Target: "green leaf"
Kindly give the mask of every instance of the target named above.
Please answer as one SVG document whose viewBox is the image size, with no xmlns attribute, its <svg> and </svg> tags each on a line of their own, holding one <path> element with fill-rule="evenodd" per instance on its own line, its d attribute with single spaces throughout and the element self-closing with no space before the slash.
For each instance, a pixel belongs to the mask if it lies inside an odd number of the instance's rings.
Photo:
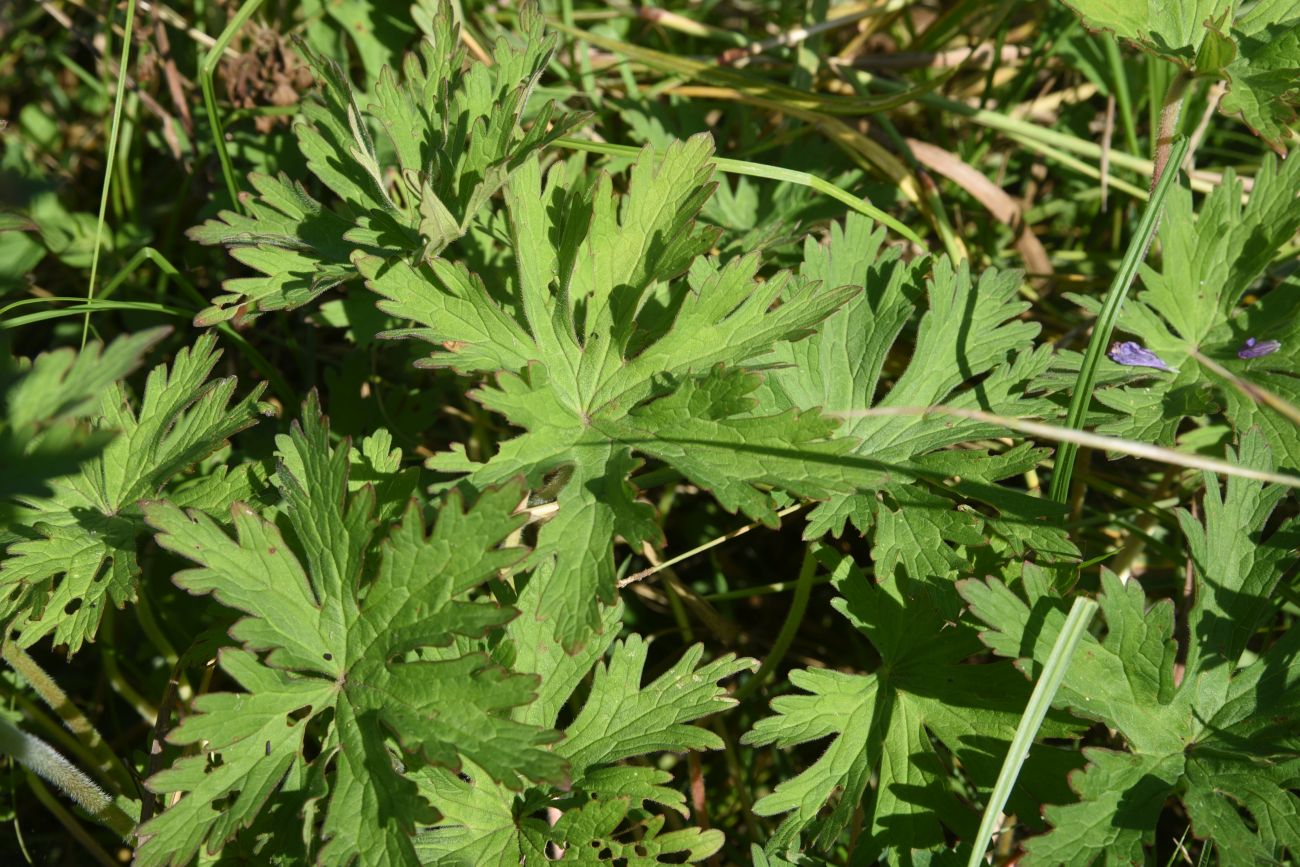
<svg viewBox="0 0 1300 867">
<path fill-rule="evenodd" d="M 1300 543 L 1300 524 L 1293 517 L 1268 536 L 1262 530 L 1281 493 L 1233 478 L 1221 497 L 1215 480 L 1208 476 L 1204 525 L 1184 511 L 1179 518 L 1188 538 L 1197 586 L 1196 605 L 1189 620 L 1190 642 L 1182 678 L 1175 676 L 1174 609 L 1167 599 L 1151 605 L 1135 580 L 1126 585 L 1104 571 L 1101 604 L 1108 630 L 1103 640 L 1085 637 L 1057 694 L 1056 705 L 1117 731 L 1127 750 L 1087 749 L 1088 769 L 1071 780 L 1080 802 L 1045 809 L 1051 832 L 1028 840 L 1026 864 L 1088 865 L 1102 853 L 1108 859 L 1141 861 L 1167 800 L 1180 799 L 1196 836 L 1213 842 L 1223 865 L 1247 865 L 1275 859 L 1282 849 L 1300 848 L 1300 737 L 1298 696 L 1300 629 L 1292 628 L 1258 657 L 1243 658 L 1246 642 L 1277 609 L 1270 596 Z M 1027 605 L 999 582 L 967 582 L 961 589 L 976 616 L 992 627 L 982 638 L 998 655 L 1022 658 L 1020 664 L 1034 671 L 1044 659 L 1065 619 L 1059 607 Z M 1262 438 L 1253 435 L 1244 441 L 1238 459 L 1252 467 L 1272 466 Z"/>
<path fill-rule="evenodd" d="M 1189 65 L 1210 30 L 1206 22 L 1219 22 L 1234 9 L 1235 0 L 1178 0 L 1174 3 L 1163 0 L 1138 0 L 1132 3 L 1121 0 L 1065 0 L 1066 4 L 1074 9 L 1090 28 L 1108 30 L 1157 54 Z"/>
<path fill-rule="evenodd" d="M 523 553 L 498 545 L 524 522 L 513 510 L 521 495 L 517 485 L 487 491 L 468 509 L 455 494 L 442 504 L 432 529 L 426 530 L 421 508 L 414 502 L 381 543 L 372 487 L 348 495 L 349 448 L 331 448 L 326 424 L 309 398 L 301 427 L 278 439 L 284 530 L 239 502 L 232 507 L 236 539 L 208 516 L 156 501 L 146 511 L 161 545 L 200 565 L 175 577 L 177 584 L 195 594 L 208 594 L 248 614 L 230 632 L 245 647 L 222 652 L 221 667 L 245 692 L 204 695 L 169 739 L 179 745 L 207 744 L 203 754 L 185 757 L 148 781 L 155 793 L 183 793 L 179 801 L 141 828 L 140 864 L 166 864 L 192 857 L 202 844 L 215 852 L 237 829 L 253 821 L 288 769 L 304 765 L 327 780 L 329 793 L 321 834 L 328 842 L 317 858 L 328 863 L 418 864 L 412 840 L 417 822 L 433 819 L 410 773 L 426 763 L 458 770 L 464 759 L 506 788 L 519 788 L 525 780 L 560 780 L 567 774 L 565 760 L 547 747 L 555 734 L 511 719 L 510 711 L 533 700 L 537 677 L 507 672 L 482 653 L 442 650 L 458 636 L 475 638 L 510 621 L 515 611 L 466 596 Z M 309 758 L 305 745 L 309 735 L 318 741 Z"/>
<path fill-rule="evenodd" d="M 1240 17 L 1231 34 L 1238 46 L 1237 56 L 1224 70 L 1230 86 L 1221 103 L 1221 110 L 1227 114 L 1236 114 L 1259 136 L 1281 154 L 1285 156 L 1285 144 L 1293 137 L 1300 99 L 1300 3 L 1295 0 L 1261 0 Z"/>
<path fill-rule="evenodd" d="M 128 337 L 120 337 L 106 348 L 95 342 L 79 353 L 67 348 L 44 353 L 30 361 L 13 357 L 7 344 L 0 355 L 0 443 L 0 503 L 53 494 L 49 481 L 75 472 L 81 462 L 98 454 L 116 432 L 107 429 L 91 433 L 79 423 L 92 416 L 105 390 L 138 367 L 143 355 L 169 332 L 165 329 L 155 329 Z M 0 516 L 9 515 L 9 505 L 0 505 Z"/>
<path fill-rule="evenodd" d="M 526 131 L 519 124 L 528 99 L 554 48 L 554 38 L 544 35 L 542 17 L 529 5 L 522 14 L 520 42 L 497 41 L 492 64 L 469 64 L 450 7 L 443 4 L 430 35 L 405 61 L 400 78 L 388 67 L 379 76 L 372 103 L 363 111 L 342 69 L 301 45 L 322 84 L 322 102 L 307 105 L 305 119 L 295 126 L 299 147 L 313 176 L 339 200 L 332 208 L 287 175 L 250 177 L 257 194 L 243 203 L 247 213 L 225 212 L 189 232 L 199 243 L 228 246 L 236 258 L 259 275 L 228 280 L 222 295 L 195 320 L 202 325 L 302 306 L 331 288 L 356 277 L 349 257 L 358 249 L 386 259 L 419 261 L 433 256 L 466 232 L 487 202 L 525 160 L 582 121 L 581 115 L 557 115 L 549 102 L 541 108 Z M 386 148 L 376 146 L 373 130 L 383 130 Z M 394 164 L 381 163 L 381 152 L 395 156 Z"/>
<path fill-rule="evenodd" d="M 997 435 L 996 427 L 935 416 L 862 416 L 861 411 L 873 407 L 924 407 L 941 404 L 1028 418 L 1054 410 L 1048 402 L 1027 398 L 1025 388 L 1050 362 L 1046 350 L 1033 351 L 1038 326 L 1020 319 L 1028 305 L 1018 298 L 1019 275 L 991 270 L 974 281 L 966 264 L 954 269 L 949 260 L 902 262 L 898 250 L 883 250 L 884 231 L 856 213 L 832 228 L 826 244 L 807 239 L 800 277 L 831 286 L 847 284 L 859 290 L 811 338 L 778 346 L 773 356 L 781 365 L 767 375 L 778 404 L 847 415 L 840 433 L 857 441 L 846 455 L 876 470 L 870 493 L 835 493 L 811 512 L 806 535 L 841 534 L 847 521 L 864 534 L 871 530 L 878 572 L 901 564 L 912 579 L 925 581 L 952 574 L 969 559 L 964 549 L 984 547 L 993 533 L 1023 541 L 1030 527 L 1051 559 L 1061 561 L 1078 557 L 1063 533 L 1046 523 L 1056 509 L 1040 498 L 1011 494 L 995 482 L 1030 471 L 1043 457 L 1042 450 L 1023 448 L 1000 456 L 980 449 L 952 451 L 952 445 Z M 886 362 L 923 299 L 927 305 L 917 324 L 907 367 L 883 396 L 879 395 Z M 973 509 L 956 510 L 954 500 L 969 498 L 993 508 L 987 516 Z"/>
<path fill-rule="evenodd" d="M 646 812 L 654 803 L 687 817 L 684 794 L 670 787 L 672 773 L 626 760 L 657 752 L 721 749 L 724 743 L 713 733 L 690 723 L 735 705 L 718 682 L 755 666 L 755 661 L 727 655 L 702 665 L 703 646 L 693 645 L 664 673 L 643 686 L 649 643 L 635 635 L 614 644 L 608 662 L 601 662 L 622 612 L 617 605 L 607 610 L 605 632 L 572 657 L 564 652 L 547 625 L 525 616 L 508 623 L 496 655 L 520 671 L 534 671 L 543 677 L 537 702 L 514 710 L 514 719 L 551 727 L 583 678 L 594 670 L 589 693 L 554 752 L 568 760 L 571 776 L 567 791 L 548 785 L 525 790 L 520 798 L 468 765 L 461 776 L 433 768 L 422 777 L 423 791 L 442 816 L 437 828 L 424 833 L 416 843 L 426 863 L 520 864 L 543 863 L 548 843 L 567 849 L 566 860 L 590 859 L 582 863 L 608 863 L 624 857 L 634 864 L 660 864 L 657 855 L 685 851 L 690 862 L 704 859 L 722 845 L 722 833 L 692 828 L 658 836 L 664 817 Z M 535 578 L 519 597 L 520 608 L 532 609 L 541 589 Z M 551 827 L 541 814 L 549 806 L 563 813 Z M 631 830 L 643 850 L 614 839 L 629 836 Z"/>
<path fill-rule="evenodd" d="M 161 365 L 150 372 L 138 413 L 132 410 L 124 387 L 115 384 L 101 390 L 99 429 L 120 432 L 96 457 L 82 464 L 79 471 L 53 482 L 53 496 L 26 498 L 32 512 L 19 516 L 32 524 L 26 540 L 12 544 L 0 569 L 0 585 L 5 591 L 0 618 L 10 622 L 21 646 L 29 646 L 49 634 L 57 645 L 66 645 L 69 657 L 95 636 L 107 600 L 120 608 L 136 598 L 136 584 L 140 572 L 136 551 L 137 538 L 144 529 L 138 502 L 161 494 L 183 472 L 223 446 L 229 437 L 255 423 L 261 384 L 233 406 L 235 377 L 207 381 L 220 355 L 213 335 L 206 335 L 178 353 L 170 369 Z M 216 483 L 223 487 L 228 479 L 223 471 Z"/>
<path fill-rule="evenodd" d="M 848 492 L 869 470 L 841 459 L 850 444 L 830 439 L 835 426 L 812 411 L 771 412 L 753 397 L 759 381 L 752 371 L 783 342 L 802 338 L 855 291 L 778 273 L 760 282 L 756 255 L 721 263 L 701 257 L 716 241 L 717 231 L 695 227 L 694 217 L 712 191 L 711 143 L 700 135 L 658 154 L 645 148 L 631 169 L 627 195 L 617 197 L 608 174 L 589 184 L 574 176 L 574 164 L 557 164 L 545 179 L 535 159 L 518 169 L 506 190 L 518 281 L 489 288 L 463 268 L 440 260 L 418 267 L 359 255 L 355 261 L 388 314 L 417 323 L 393 336 L 419 337 L 435 346 L 425 364 L 473 373 L 496 373 L 495 382 L 473 393 L 482 404 L 524 430 L 483 464 L 473 464 L 459 451 L 433 459 L 431 468 L 468 475 L 465 481 L 474 486 L 492 485 L 522 472 L 536 486 L 548 474 L 562 469 L 567 479 L 558 495 L 558 513 L 540 529 L 534 563 L 554 559 L 537 612 L 572 649 L 600 624 L 597 601 L 610 605 L 615 597 L 612 549 L 616 534 L 633 546 L 660 540 L 650 507 L 638 501 L 625 479 L 640 465 L 634 452 L 659 458 L 715 493 L 723 505 L 774 526 L 776 509 L 771 488 L 813 498 Z"/>
<path fill-rule="evenodd" d="M 1194 358 L 1193 349 L 1248 383 L 1259 385 L 1294 404 L 1300 401 L 1300 385 L 1292 374 L 1300 360 L 1300 321 L 1295 278 L 1284 279 L 1276 285 L 1258 285 L 1279 250 L 1300 230 L 1300 209 L 1295 202 L 1300 190 L 1300 160 L 1279 161 L 1270 156 L 1261 163 L 1248 201 L 1242 205 L 1242 185 L 1230 172 L 1194 213 L 1191 193 L 1182 189 L 1171 191 L 1160 230 L 1162 254 L 1159 270 L 1145 265 L 1141 274 L 1145 289 L 1136 299 L 1129 299 L 1118 324 L 1178 372 L 1169 374 L 1103 362 L 1103 369 L 1121 377 L 1117 388 L 1097 389 L 1098 400 L 1112 411 L 1098 428 L 1100 432 L 1170 444 L 1183 419 L 1221 411 L 1238 432 L 1259 426 L 1283 466 L 1300 466 L 1300 431 L 1289 420 L 1245 394 Z M 1281 350 L 1258 359 L 1239 359 L 1236 353 L 1248 337 L 1281 342 Z"/>
<path fill-rule="evenodd" d="M 793 670 L 790 683 L 807 693 L 775 698 L 771 703 L 776 715 L 759 721 L 742 739 L 744 744 L 789 747 L 833 736 L 833 740 L 815 763 L 755 803 L 754 812 L 765 817 L 790 812 L 766 846 L 779 852 L 808 830 L 811 845 L 826 850 L 861 806 L 865 818 L 855 856 L 870 864 L 886 849 L 923 849 L 944 846 L 945 829 L 969 839 L 978 823 L 978 812 L 962 800 L 944 756 L 957 760 L 978 786 L 991 786 L 1030 689 L 1008 663 L 964 665 L 979 649 L 978 635 L 968 625 L 947 621 L 923 585 L 892 573 L 875 585 L 845 556 L 826 554 L 836 588 L 843 596 L 832 604 L 876 648 L 881 662 L 873 675 L 852 674 L 826 669 Z"/>
<path fill-rule="evenodd" d="M 1065 0 L 1090 28 L 1109 30 L 1154 54 L 1177 63 L 1190 73 L 1228 80 L 1229 88 L 1219 107 L 1226 114 L 1239 116 L 1251 129 L 1281 155 L 1285 155 L 1285 144 L 1293 135 L 1300 98 L 1300 2 L 1296 0 L 1262 0 L 1254 4 L 1227 0 L 1151 0 L 1132 2 L 1121 0 Z"/>
<path fill-rule="evenodd" d="M 662 816 L 645 821 L 640 839 L 622 840 L 618 831 L 628 815 L 631 799 L 616 798 L 609 800 L 594 800 L 566 813 L 551 827 L 533 819 L 524 826 L 524 865 L 541 865 L 555 863 L 548 853 L 548 844 L 563 847 L 565 853 L 559 862 L 592 865 L 609 864 L 642 867 L 666 864 L 697 863 L 713 856 L 723 846 L 724 838 L 722 831 L 690 828 L 660 834 L 665 820 Z"/>
</svg>

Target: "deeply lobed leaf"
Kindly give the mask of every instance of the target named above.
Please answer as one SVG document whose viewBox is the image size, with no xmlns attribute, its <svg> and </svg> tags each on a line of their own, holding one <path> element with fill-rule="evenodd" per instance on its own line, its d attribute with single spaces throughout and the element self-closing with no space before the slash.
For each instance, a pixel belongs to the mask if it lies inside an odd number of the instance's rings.
<svg viewBox="0 0 1300 867">
<path fill-rule="evenodd" d="M 507 672 L 482 653 L 438 650 L 460 637 L 473 639 L 508 622 L 517 612 L 465 595 L 520 557 L 520 551 L 498 547 L 524 520 L 513 511 L 521 496 L 517 485 L 487 491 L 467 509 L 454 494 L 442 505 L 430 530 L 414 500 L 386 538 L 376 521 L 374 488 L 348 493 L 349 448 L 331 447 L 326 423 L 309 399 L 302 426 L 280 439 L 277 477 L 286 531 L 239 502 L 232 509 L 236 539 L 208 516 L 159 501 L 146 508 L 161 545 L 200 565 L 175 577 L 190 593 L 207 594 L 248 614 L 230 632 L 244 648 L 222 652 L 221 669 L 247 692 L 210 694 L 168 737 L 175 745 L 207 744 L 205 754 L 181 759 L 148 782 L 155 793 L 181 793 L 180 800 L 142 828 L 141 864 L 160 864 L 191 857 L 202 843 L 214 852 L 238 829 L 251 823 L 291 766 L 324 779 L 329 789 L 322 833 L 327 842 L 318 857 L 326 863 L 418 863 L 412 841 L 417 823 L 433 817 L 410 774 L 427 762 L 457 770 L 466 760 L 505 788 L 519 788 L 525 780 L 560 780 L 566 776 L 566 761 L 546 746 L 556 737 L 544 728 L 511 720 L 510 710 L 533 700 L 538 678 Z M 308 752 L 303 740 L 314 726 L 319 742 Z M 230 802 L 224 810 L 213 808 L 218 797 Z"/>
<path fill-rule="evenodd" d="M 349 258 L 357 250 L 388 259 L 419 261 L 431 258 L 464 233 L 512 172 L 537 151 L 575 126 L 582 118 L 577 115 L 557 115 L 547 102 L 524 130 L 522 118 L 528 99 L 554 48 L 554 38 L 544 35 L 542 17 L 531 4 L 522 9 L 520 43 L 497 41 L 492 64 L 466 65 L 466 55 L 450 6 L 442 5 L 417 53 L 408 54 L 400 78 L 388 67 L 380 74 L 372 103 L 363 111 L 342 69 L 301 45 L 322 84 L 322 102 L 308 106 L 295 129 L 301 151 L 314 178 L 338 199 L 336 206 L 321 201 L 302 184 L 284 175 L 250 177 L 255 193 L 242 201 L 244 212 L 225 211 L 189 233 L 199 243 L 228 246 L 236 258 L 259 275 L 228 280 L 223 294 L 195 320 L 200 326 L 303 306 L 334 286 L 357 277 Z M 396 164 L 383 164 L 373 133 L 382 129 Z"/>
<path fill-rule="evenodd" d="M 560 163 L 545 176 L 535 160 L 516 171 L 506 190 L 518 282 L 491 289 L 460 267 L 438 261 L 418 267 L 361 255 L 355 261 L 387 312 L 417 325 L 394 336 L 418 337 L 435 345 L 427 364 L 496 374 L 495 383 L 474 393 L 483 404 L 524 430 L 484 464 L 471 464 L 459 452 L 436 457 L 431 468 L 466 474 L 465 482 L 480 487 L 523 473 L 535 486 L 556 470 L 566 474 L 555 517 L 540 529 L 535 562 L 554 560 L 538 610 L 569 648 L 581 643 L 600 622 L 596 602 L 614 602 L 613 538 L 619 535 L 631 545 L 657 541 L 660 532 L 625 480 L 639 465 L 635 452 L 662 460 L 716 494 L 724 506 L 769 523 L 776 521 L 772 488 L 811 498 L 849 492 L 867 469 L 842 459 L 851 444 L 831 439 L 835 426 L 811 411 L 773 412 L 754 399 L 756 362 L 781 343 L 802 338 L 858 290 L 779 274 L 760 282 L 756 255 L 721 264 L 700 256 L 713 245 L 717 232 L 695 227 L 695 215 L 712 190 L 711 144 L 703 135 L 671 146 L 661 155 L 646 148 L 631 168 L 627 195 L 617 196 L 608 175 L 586 184 Z"/>
<path fill-rule="evenodd" d="M 1296 316 L 1299 294 L 1294 276 L 1258 286 L 1275 254 L 1300 228 L 1300 160 L 1275 161 L 1271 156 L 1263 162 L 1247 202 L 1243 206 L 1241 182 L 1231 175 L 1203 201 L 1199 213 L 1194 213 L 1191 193 L 1175 189 L 1169 199 L 1159 235 L 1163 252 L 1161 268 L 1143 267 L 1144 292 L 1127 303 L 1119 323 L 1175 371 L 1166 373 L 1105 363 L 1124 385 L 1098 390 L 1097 398 L 1108 410 L 1099 431 L 1169 444 L 1185 418 L 1221 412 L 1238 432 L 1260 427 L 1281 464 L 1300 467 L 1300 434 L 1289 420 L 1197 359 L 1198 352 L 1249 386 L 1253 383 L 1294 404 L 1300 401 L 1300 391 L 1292 374 L 1300 358 L 1300 317 Z M 1280 341 L 1279 351 L 1257 358 L 1240 358 L 1237 353 L 1250 338 Z M 1258 295 L 1258 299 L 1245 299 L 1248 292 Z"/>
<path fill-rule="evenodd" d="M 12 544 L 0 569 L 0 586 L 7 590 L 0 612 L 23 647 L 50 635 L 72 655 L 95 636 L 107 601 L 119 607 L 134 599 L 140 570 L 136 550 L 138 536 L 145 530 L 138 502 L 163 493 L 178 475 L 223 446 L 229 437 L 255 423 L 261 385 L 232 406 L 236 378 L 208 379 L 220 355 L 214 336 L 208 334 L 177 354 L 171 367 L 158 366 L 150 373 L 138 413 L 132 409 L 124 388 L 116 383 L 102 391 L 99 406 L 101 430 L 120 432 L 96 457 L 82 464 L 78 472 L 52 482 L 52 496 L 26 498 L 32 514 L 28 539 Z M 249 494 L 252 481 L 252 467 L 230 473 L 218 471 L 185 496 L 192 500 L 206 499 L 215 509 L 227 508 L 230 494 Z"/>
<path fill-rule="evenodd" d="M 1056 510 L 1046 501 L 999 487 L 996 482 L 1029 470 L 1042 458 L 1042 450 L 1023 448 L 999 456 L 980 449 L 950 450 L 953 445 L 996 435 L 996 426 L 939 416 L 870 416 L 862 413 L 873 406 L 923 408 L 941 404 L 1027 418 L 1056 411 L 1048 402 L 1026 396 L 1027 387 L 1049 364 L 1049 354 L 1032 346 L 1039 327 L 1020 318 L 1028 305 L 1018 298 L 1019 275 L 988 270 L 976 281 L 965 264 L 955 269 L 948 260 L 902 262 L 898 252 L 883 250 L 884 232 L 862 216 L 850 215 L 843 226 L 834 225 L 825 244 L 806 240 L 800 277 L 830 285 L 848 284 L 862 288 L 808 339 L 779 345 L 773 354 L 781 365 L 767 376 L 777 405 L 820 409 L 846 418 L 840 433 L 854 441 L 844 456 L 875 472 L 861 485 L 877 493 L 835 492 L 811 512 L 806 536 L 841 535 L 847 522 L 872 537 L 878 574 L 901 565 L 913 580 L 927 581 L 954 574 L 971 552 L 992 542 L 1021 556 L 1032 548 L 1047 562 L 1068 563 L 1078 554 L 1062 532 L 1045 522 Z M 917 324 L 908 365 L 886 393 L 879 395 L 884 367 L 923 298 L 927 305 Z M 958 499 L 971 499 L 993 508 L 991 516 L 954 506 Z"/>
<path fill-rule="evenodd" d="M 773 698 L 774 716 L 759 720 L 741 743 L 790 747 L 829 737 L 834 738 L 816 762 L 753 804 L 755 813 L 765 816 L 788 814 L 766 847 L 773 852 L 797 845 L 806 831 L 812 847 L 829 848 L 860 807 L 865 819 L 856 855 L 871 863 L 887 850 L 929 849 L 943 845 L 946 828 L 965 838 L 973 834 L 979 815 L 961 799 L 943 755 L 954 757 L 979 787 L 990 786 L 1029 692 L 1012 667 L 1003 663 L 962 665 L 979 648 L 976 634 L 965 624 L 948 622 L 917 582 L 891 574 L 874 586 L 850 558 L 824 551 L 822 559 L 833 572 L 832 582 L 841 596 L 832 605 L 873 644 L 881 659 L 876 672 L 866 675 L 814 669 L 790 671 L 790 681 L 804 693 Z M 1038 756 L 1059 771 L 1064 758 Z"/>
<path fill-rule="evenodd" d="M 547 863 L 548 843 L 593 862 L 641 864 L 682 863 L 657 857 L 670 854 L 692 863 L 707 858 L 723 844 L 720 833 L 692 828 L 661 835 L 664 818 L 651 811 L 654 804 L 688 816 L 684 794 L 671 787 L 672 773 L 626 760 L 659 752 L 719 749 L 724 745 L 714 733 L 690 723 L 733 706 L 719 682 L 755 665 L 754 661 L 727 655 L 701 665 L 703 647 L 691 646 L 669 669 L 647 684 L 642 684 L 649 642 L 636 636 L 614 643 L 607 662 L 603 662 L 623 610 L 618 605 L 604 611 L 607 629 L 573 656 L 564 652 L 546 624 L 524 616 L 509 623 L 495 655 L 521 671 L 533 671 L 542 677 L 537 702 L 514 709 L 513 718 L 545 726 L 555 725 L 561 707 L 572 698 L 582 676 L 594 670 L 589 693 L 554 750 L 569 762 L 570 778 L 567 789 L 542 785 L 525 790 L 519 798 L 478 769 L 467 766 L 463 776 L 432 768 L 420 778 L 424 793 L 444 818 L 416 842 L 426 862 L 504 865 Z M 541 588 L 536 581 L 525 588 L 517 604 L 526 609 L 534 607 Z M 562 812 L 552 825 L 537 814 L 549 806 Z"/>
<path fill-rule="evenodd" d="M 1108 632 L 1102 641 L 1086 635 L 1057 694 L 1056 705 L 1117 730 L 1127 750 L 1088 749 L 1089 767 L 1071 780 L 1080 801 L 1045 809 L 1052 831 L 1028 840 L 1026 864 L 1087 865 L 1099 856 L 1140 860 L 1168 799 L 1180 799 L 1196 836 L 1212 841 L 1223 865 L 1254 864 L 1300 848 L 1300 755 L 1297 648 L 1300 630 L 1293 628 L 1251 662 L 1241 659 L 1246 639 L 1277 607 L 1269 597 L 1300 540 L 1294 518 L 1266 537 L 1262 529 L 1279 496 L 1256 483 L 1234 479 L 1222 497 L 1213 478 L 1207 478 L 1207 504 L 1204 525 L 1185 512 L 1180 518 L 1189 541 L 1197 584 L 1196 605 L 1189 622 L 1190 642 L 1181 678 L 1177 677 L 1173 607 L 1166 599 L 1151 606 L 1136 580 L 1124 586 L 1113 574 L 1103 573 L 1101 604 Z M 1014 658 L 1037 671 L 1064 624 L 1064 612 L 1050 605 L 1031 608 L 1003 584 L 992 581 L 962 586 L 974 614 L 991 627 L 983 639 L 997 654 Z M 1262 439 L 1255 433 L 1243 441 L 1239 460 L 1263 469 L 1272 463 Z"/>
</svg>

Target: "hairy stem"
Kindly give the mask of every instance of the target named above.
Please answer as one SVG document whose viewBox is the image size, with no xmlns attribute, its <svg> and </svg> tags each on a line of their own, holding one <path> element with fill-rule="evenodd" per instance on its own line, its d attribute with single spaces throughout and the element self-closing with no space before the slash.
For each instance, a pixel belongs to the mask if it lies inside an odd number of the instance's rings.
<svg viewBox="0 0 1300 867">
<path fill-rule="evenodd" d="M 134 823 L 90 777 L 69 762 L 59 753 L 42 740 L 21 730 L 6 720 L 0 719 L 0 750 L 40 777 L 53 784 L 96 819 L 110 828 L 125 840 L 134 832 Z"/>
<path fill-rule="evenodd" d="M 1154 191 L 1168 164 L 1181 112 L 1184 95 L 1191 78 L 1181 71 L 1170 84 L 1165 96 L 1160 116 L 1160 120 L 1155 141 L 1153 174 L 1150 185 L 1150 191 Z"/>
<path fill-rule="evenodd" d="M 119 794 L 135 790 L 134 779 L 91 722 L 34 659 L 12 641 L 5 641 L 0 648 L 0 654 L 54 712 L 63 724 L 87 749 L 94 757 L 100 772 L 115 785 Z"/>
</svg>

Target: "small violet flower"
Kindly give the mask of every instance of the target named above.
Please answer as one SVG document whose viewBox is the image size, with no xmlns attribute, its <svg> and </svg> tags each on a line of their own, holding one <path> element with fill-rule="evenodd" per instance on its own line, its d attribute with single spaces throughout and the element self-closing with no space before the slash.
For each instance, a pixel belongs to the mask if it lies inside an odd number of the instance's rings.
<svg viewBox="0 0 1300 867">
<path fill-rule="evenodd" d="M 1154 353 L 1136 342 L 1131 341 L 1115 342 L 1108 351 L 1108 356 L 1117 363 L 1125 366 L 1148 367 L 1171 372 L 1176 372 Z"/>
<path fill-rule="evenodd" d="M 1251 359 L 1258 358 L 1272 354 L 1281 348 L 1281 343 L 1276 340 L 1257 341 L 1255 337 L 1249 337 L 1237 352 L 1238 357 L 1242 359 Z"/>
</svg>

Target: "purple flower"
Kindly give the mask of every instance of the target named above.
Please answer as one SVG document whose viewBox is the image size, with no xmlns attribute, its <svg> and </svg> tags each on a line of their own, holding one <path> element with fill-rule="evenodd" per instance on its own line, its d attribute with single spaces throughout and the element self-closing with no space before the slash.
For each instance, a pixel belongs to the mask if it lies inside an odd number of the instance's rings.
<svg viewBox="0 0 1300 867">
<path fill-rule="evenodd" d="M 1255 337 L 1249 337 L 1237 352 L 1238 357 L 1242 359 L 1251 359 L 1258 358 L 1272 354 L 1281 348 L 1281 343 L 1276 340 L 1257 341 Z"/>
<path fill-rule="evenodd" d="M 1131 341 L 1115 342 L 1108 351 L 1108 356 L 1117 363 L 1126 366 L 1148 367 L 1171 372 L 1176 372 L 1154 353 L 1136 342 Z"/>
</svg>

